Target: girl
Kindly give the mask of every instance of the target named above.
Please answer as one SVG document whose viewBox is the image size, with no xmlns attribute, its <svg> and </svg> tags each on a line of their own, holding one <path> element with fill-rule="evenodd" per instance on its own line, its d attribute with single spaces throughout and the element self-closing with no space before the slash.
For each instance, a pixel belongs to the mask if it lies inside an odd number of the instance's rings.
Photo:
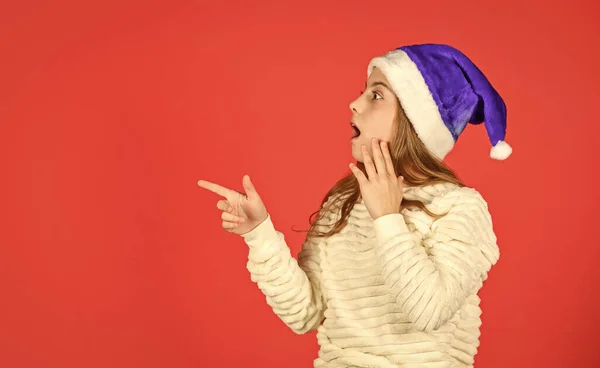
<svg viewBox="0 0 600 368">
<path fill-rule="evenodd" d="M 480 311 L 478 293 L 491 268 L 500 258 L 487 203 L 476 190 L 466 187 L 443 161 L 468 122 L 475 124 L 484 122 L 492 145 L 491 158 L 506 159 L 513 150 L 504 140 L 506 128 L 505 103 L 478 68 L 461 52 L 447 45 L 426 44 L 400 47 L 372 60 L 368 67 L 366 90 L 351 104 L 352 154 L 358 163 L 350 164 L 351 174 L 339 181 L 327 194 L 311 225 L 296 261 L 292 256 L 282 234 L 276 230 L 262 200 L 248 176 L 243 177 L 244 194 L 201 180 L 198 185 L 225 197 L 216 204 L 222 212 L 222 226 L 225 230 L 242 236 L 249 248 L 248 270 L 275 313 L 294 331 L 300 334 L 316 329 L 320 348 L 314 367 L 472 367 L 479 343 Z"/>
</svg>

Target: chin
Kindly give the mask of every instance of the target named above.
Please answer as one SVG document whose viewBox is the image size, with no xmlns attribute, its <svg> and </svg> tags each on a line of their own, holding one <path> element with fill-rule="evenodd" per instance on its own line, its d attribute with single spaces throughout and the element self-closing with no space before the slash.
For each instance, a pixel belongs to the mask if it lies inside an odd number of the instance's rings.
<svg viewBox="0 0 600 368">
<path fill-rule="evenodd" d="M 363 160 L 361 147 L 359 142 L 357 141 L 352 143 L 352 157 L 359 162 L 362 162 Z"/>
</svg>

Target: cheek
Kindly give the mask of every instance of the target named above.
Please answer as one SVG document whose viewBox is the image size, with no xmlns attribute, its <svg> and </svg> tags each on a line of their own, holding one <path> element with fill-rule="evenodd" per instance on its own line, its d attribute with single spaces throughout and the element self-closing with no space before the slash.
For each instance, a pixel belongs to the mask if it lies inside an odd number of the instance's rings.
<svg viewBox="0 0 600 368">
<path fill-rule="evenodd" d="M 378 138 L 389 142 L 393 136 L 394 130 L 393 122 L 390 118 L 386 118 L 384 123 L 382 122 L 373 127 L 371 134 L 371 138 Z"/>
<path fill-rule="evenodd" d="M 374 138 L 378 138 L 389 142 L 395 133 L 395 126 L 394 122 L 395 112 L 395 106 L 379 104 L 364 111 L 363 116 L 364 127 L 361 131 L 361 140 L 367 141 L 367 142 Z"/>
</svg>

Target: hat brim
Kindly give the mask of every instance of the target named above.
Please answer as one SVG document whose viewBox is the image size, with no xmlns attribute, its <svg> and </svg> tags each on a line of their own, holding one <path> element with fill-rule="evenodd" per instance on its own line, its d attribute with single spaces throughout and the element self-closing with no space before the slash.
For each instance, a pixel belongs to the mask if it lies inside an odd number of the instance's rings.
<svg viewBox="0 0 600 368">
<path fill-rule="evenodd" d="M 402 107 L 418 136 L 427 148 L 441 160 L 453 149 L 455 141 L 451 133 L 444 123 L 436 103 L 424 79 L 417 66 L 403 50 L 398 49 L 375 58 L 370 61 L 367 75 L 370 76 L 374 68 L 380 69 L 387 79 L 399 100 Z"/>
</svg>

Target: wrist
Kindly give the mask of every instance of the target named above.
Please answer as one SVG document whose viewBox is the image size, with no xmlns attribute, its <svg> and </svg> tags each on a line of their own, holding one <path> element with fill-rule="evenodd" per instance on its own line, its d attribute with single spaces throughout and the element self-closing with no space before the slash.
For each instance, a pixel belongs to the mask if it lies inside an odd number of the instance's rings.
<svg viewBox="0 0 600 368">
<path fill-rule="evenodd" d="M 373 218 L 375 220 L 376 220 L 385 216 L 396 214 L 401 214 L 400 209 L 396 209 L 398 210 L 391 210 L 383 211 L 380 213 L 376 214 Z"/>
<path fill-rule="evenodd" d="M 273 224 L 269 215 L 267 214 L 266 218 L 262 221 L 258 222 L 253 226 L 251 230 L 241 235 L 245 240 L 250 247 L 254 247 L 259 245 L 266 241 L 274 241 L 278 239 L 278 234 Z"/>
<path fill-rule="evenodd" d="M 257 220 L 253 221 L 250 222 L 251 229 L 245 233 L 248 233 L 253 230 L 259 226 L 263 224 L 268 220 L 270 220 L 270 216 L 267 214 L 266 213 L 263 217 Z M 240 234 L 243 235 L 245 234 Z"/>
<path fill-rule="evenodd" d="M 377 240 L 379 244 L 382 244 L 388 240 L 396 236 L 402 234 L 410 232 L 402 214 L 398 212 L 393 212 L 381 216 L 374 220 L 373 225 Z"/>
</svg>

